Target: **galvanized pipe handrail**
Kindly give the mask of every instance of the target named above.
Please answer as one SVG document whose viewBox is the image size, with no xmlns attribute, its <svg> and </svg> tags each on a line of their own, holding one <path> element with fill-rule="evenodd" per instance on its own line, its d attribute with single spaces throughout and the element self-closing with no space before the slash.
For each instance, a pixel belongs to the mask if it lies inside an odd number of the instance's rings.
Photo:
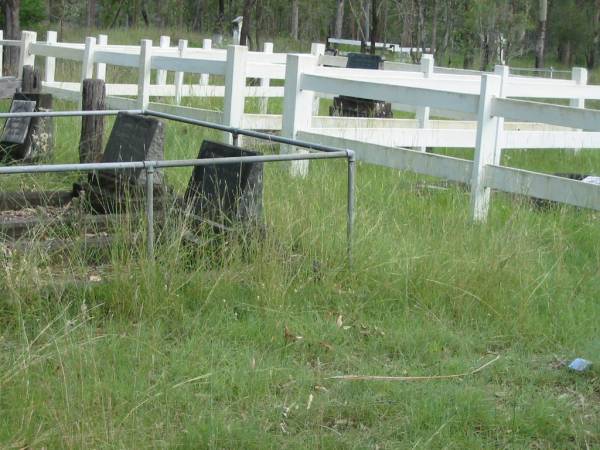
<svg viewBox="0 0 600 450">
<path fill-rule="evenodd" d="M 101 110 L 79 111 L 47 111 L 25 112 L 18 112 L 0 113 L 0 119 L 3 118 L 9 119 L 10 118 L 43 117 L 62 117 L 85 116 L 107 116 L 116 115 L 122 112 L 125 113 L 138 115 L 143 114 L 143 110 L 138 109 L 136 110 Z"/>
<path fill-rule="evenodd" d="M 154 259 L 154 235 L 153 182 L 155 170 L 159 168 L 202 166 L 259 162 L 275 162 L 346 158 L 348 163 L 347 234 L 347 254 L 350 267 L 352 264 L 352 257 L 355 199 L 355 172 L 356 160 L 354 151 L 347 149 L 343 150 L 338 148 L 243 129 L 159 112 L 144 110 L 99 110 L 95 111 L 55 111 L 23 113 L 0 113 L 0 118 L 35 117 L 102 116 L 116 115 L 121 112 L 132 114 L 143 114 L 196 125 L 231 133 L 236 141 L 239 134 L 260 139 L 320 151 L 324 153 L 301 153 L 291 154 L 199 159 L 150 161 L 132 161 L 101 163 L 91 163 L 13 166 L 0 166 L 0 175 L 5 174 L 80 172 L 105 170 L 145 169 L 146 175 L 147 252 L 150 259 Z"/>
</svg>

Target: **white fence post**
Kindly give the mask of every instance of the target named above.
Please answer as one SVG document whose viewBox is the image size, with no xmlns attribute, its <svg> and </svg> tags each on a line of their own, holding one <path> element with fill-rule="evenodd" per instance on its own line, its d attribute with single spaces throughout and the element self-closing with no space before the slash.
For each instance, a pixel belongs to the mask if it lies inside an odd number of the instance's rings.
<svg viewBox="0 0 600 450">
<path fill-rule="evenodd" d="M 4 46 L 0 45 L 0 78 L 3 74 L 3 47 Z M 0 30 L 0 40 L 2 40 L 4 39 L 3 30 Z"/>
<path fill-rule="evenodd" d="M 494 71 L 496 75 L 500 76 L 501 80 L 500 85 L 500 90 L 499 97 L 505 97 L 505 93 L 507 88 L 507 84 L 509 81 L 510 74 L 510 70 L 509 66 L 503 65 L 496 65 Z M 504 117 L 498 117 L 496 137 L 496 147 L 495 152 L 494 165 L 500 165 L 501 161 L 502 147 L 501 149 L 502 134 L 504 130 Z"/>
<path fill-rule="evenodd" d="M 104 63 L 97 63 L 96 66 L 96 75 L 97 79 L 105 80 L 106 78 L 106 64 Z M 98 37 L 97 44 L 101 46 L 106 46 L 108 43 L 108 36 L 101 33 Z"/>
<path fill-rule="evenodd" d="M 259 105 L 259 110 L 261 114 L 268 114 L 268 107 L 269 97 L 261 97 Z M 263 48 L 263 52 L 267 54 L 273 53 L 273 43 L 265 42 Z M 260 81 L 260 86 L 264 88 L 269 88 L 270 84 L 270 78 L 262 78 Z"/>
<path fill-rule="evenodd" d="M 36 42 L 37 38 L 37 33 L 29 31 L 23 31 L 22 34 L 21 49 L 19 57 L 18 78 L 22 78 L 23 71 L 23 67 L 26 65 L 35 66 L 35 55 L 31 54 L 30 47 L 31 44 Z"/>
<path fill-rule="evenodd" d="M 138 104 L 138 108 L 144 110 L 148 108 L 149 101 L 150 97 L 151 73 L 152 42 L 152 41 L 146 39 L 141 41 L 140 52 L 138 83 L 138 96 L 137 100 Z"/>
<path fill-rule="evenodd" d="M 286 73 L 284 93 L 284 99 L 282 131 L 283 136 L 294 139 L 298 131 L 309 129 L 311 125 L 313 107 L 314 91 L 301 90 L 301 81 L 303 73 L 311 70 L 317 66 L 318 62 L 318 57 L 311 55 L 288 54 L 286 62 Z M 291 169 L 292 176 L 306 176 L 308 172 L 308 161 L 293 161 Z M 281 153 L 291 153 L 294 151 L 293 146 L 281 145 Z M 296 149 L 300 153 L 307 153 L 308 151 L 304 149 Z"/>
<path fill-rule="evenodd" d="M 45 59 L 45 69 L 44 82 L 51 83 L 55 81 L 55 75 L 56 59 L 55 57 L 47 56 Z M 48 31 L 46 37 L 46 44 L 52 45 L 57 43 L 57 31 Z"/>
<path fill-rule="evenodd" d="M 230 45 L 227 49 L 227 55 L 225 79 L 225 90 L 223 124 L 232 127 L 240 127 L 242 123 L 245 103 L 246 75 L 247 47 Z M 228 132 L 224 141 L 228 143 L 233 143 L 233 137 Z"/>
<path fill-rule="evenodd" d="M 167 80 L 167 71 L 165 70 L 158 70 L 157 73 L 156 80 L 156 84 L 159 85 L 165 85 Z M 159 45 L 160 49 L 169 48 L 170 46 L 170 36 L 160 36 Z"/>
<path fill-rule="evenodd" d="M 184 72 L 175 72 L 175 90 L 176 104 L 179 105 L 181 104 L 182 93 L 182 89 L 184 78 Z M 183 57 L 186 50 L 188 46 L 188 41 L 184 39 L 180 39 L 178 43 L 179 57 Z"/>
<path fill-rule="evenodd" d="M 94 60 L 94 55 L 96 43 L 96 37 L 87 37 L 85 40 L 85 48 L 82 63 L 82 67 L 81 84 L 80 88 L 82 89 L 83 85 L 83 79 L 93 78 Z"/>
<path fill-rule="evenodd" d="M 423 54 L 421 58 L 420 66 L 425 78 L 431 78 L 434 72 L 434 59 L 433 55 L 429 54 Z M 417 124 L 418 128 L 423 129 L 429 128 L 430 107 L 418 107 L 416 111 L 416 116 Z M 427 148 L 426 146 L 422 146 L 418 148 L 422 152 L 426 152 Z"/>
<path fill-rule="evenodd" d="M 208 74 L 201 74 L 200 77 L 200 85 L 203 86 L 207 86 L 209 83 L 209 79 L 210 75 Z M 210 50 L 212 47 L 212 40 L 210 39 L 204 39 L 203 41 L 202 48 L 205 50 Z"/>
<path fill-rule="evenodd" d="M 473 220 L 477 222 L 485 222 L 488 214 L 490 199 L 490 189 L 485 187 L 485 172 L 486 166 L 494 164 L 497 145 L 496 141 L 498 125 L 498 117 L 492 116 L 492 106 L 494 97 L 500 96 L 501 78 L 495 75 L 483 75 L 481 81 L 481 87 L 478 111 L 478 120 L 476 140 L 476 144 L 471 183 L 471 203 Z"/>
<path fill-rule="evenodd" d="M 579 86 L 587 85 L 588 81 L 588 72 L 585 68 L 575 67 L 572 70 L 572 80 Z M 578 108 L 585 108 L 586 98 L 576 98 L 570 100 L 570 106 Z M 580 151 L 581 147 L 573 149 L 576 153 Z M 577 129 L 574 131 L 583 131 Z"/>
<path fill-rule="evenodd" d="M 326 47 L 325 44 L 319 43 L 311 43 L 311 54 L 317 58 L 317 65 L 319 56 L 325 55 L 325 51 Z M 313 115 L 319 116 L 320 106 L 320 98 L 316 95 L 314 95 L 313 104 Z"/>
</svg>

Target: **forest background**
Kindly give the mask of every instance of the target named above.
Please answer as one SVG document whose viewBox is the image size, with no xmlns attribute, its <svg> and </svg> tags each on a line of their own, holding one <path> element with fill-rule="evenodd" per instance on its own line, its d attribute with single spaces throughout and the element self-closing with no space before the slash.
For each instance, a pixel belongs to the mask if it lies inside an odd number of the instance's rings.
<svg viewBox="0 0 600 450">
<path fill-rule="evenodd" d="M 375 41 L 397 43 L 418 49 L 410 55 L 416 61 L 424 51 L 434 53 L 438 64 L 468 68 L 489 69 L 502 58 L 507 65 L 516 58 L 527 59 L 538 68 L 549 65 L 597 67 L 600 44 L 600 0 L 2 0 L 2 27 L 7 39 L 18 39 L 22 28 L 57 29 L 60 37 L 67 29 L 80 28 L 109 30 L 115 28 L 139 28 L 148 27 L 193 32 L 213 37 L 217 44 L 230 35 L 232 20 L 239 16 L 244 18 L 241 42 L 253 48 L 260 48 L 265 39 L 288 38 L 292 41 L 324 41 L 327 37 L 348 38 L 364 41 L 368 44 Z M 6 54 L 6 66 L 10 64 L 11 56 Z"/>
</svg>

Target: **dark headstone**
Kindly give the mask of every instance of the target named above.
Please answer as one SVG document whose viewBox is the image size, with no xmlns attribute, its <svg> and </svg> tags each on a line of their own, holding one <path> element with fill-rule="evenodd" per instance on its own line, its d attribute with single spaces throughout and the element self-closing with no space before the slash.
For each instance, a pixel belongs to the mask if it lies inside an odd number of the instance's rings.
<svg viewBox="0 0 600 450">
<path fill-rule="evenodd" d="M 124 113 L 119 113 L 106 146 L 101 162 L 119 162 L 160 160 L 164 159 L 164 124 L 159 120 L 149 117 Z M 128 169 L 126 170 L 107 170 L 99 171 L 97 176 L 101 188 L 112 189 L 128 186 L 145 186 L 145 176 L 144 169 Z M 163 184 L 162 175 L 158 170 L 154 175 L 154 186 Z"/>
<path fill-rule="evenodd" d="M 262 219 L 263 163 L 248 162 L 222 165 L 196 166 L 193 171 L 185 196 L 185 201 L 191 208 L 192 213 L 206 221 L 227 226 L 235 222 L 250 222 L 256 225 L 261 225 Z M 209 141 L 203 141 L 198 159 L 222 158 L 246 156 L 258 156 L 259 154 L 232 146 Z"/>
<path fill-rule="evenodd" d="M 341 96 L 333 98 L 333 106 L 330 107 L 330 116 L 387 118 L 392 118 L 391 104 L 385 102 L 346 96 Z M 368 54 L 356 53 L 348 53 L 346 68 L 377 70 L 381 67 L 382 60 L 381 56 Z"/>
<path fill-rule="evenodd" d="M 164 124 L 157 119 L 124 113 L 119 113 L 115 122 L 104 153 L 100 162 L 121 162 L 162 160 L 164 156 Z M 128 205 L 136 207 L 142 200 L 145 192 L 146 176 L 146 170 L 141 169 L 109 170 L 103 170 L 95 172 L 89 175 L 89 191 L 88 200 L 93 211 L 100 213 L 110 213 L 127 210 Z M 164 201 L 165 186 L 162 173 L 158 169 L 154 174 L 154 193 L 158 202 Z"/>
<path fill-rule="evenodd" d="M 35 161 L 48 156 L 52 153 L 54 144 L 54 119 L 51 117 L 35 117 L 31 119 L 30 130 L 21 159 L 28 161 Z M 45 112 L 52 111 L 53 107 L 53 98 L 51 94 L 31 93 L 21 92 L 15 94 L 14 99 L 17 100 L 33 101 L 36 103 L 35 112 Z"/>
<path fill-rule="evenodd" d="M 346 68 L 361 69 L 365 69 L 378 70 L 382 62 L 381 56 L 377 55 L 366 54 L 358 53 L 349 53 L 347 56 L 347 61 Z"/>
<path fill-rule="evenodd" d="M 1 141 L 2 148 L 9 153 L 12 153 L 15 146 L 24 144 L 28 135 L 31 122 L 31 117 L 19 117 L 17 118 L 10 118 L 6 120 L 3 131 Z M 10 113 L 34 112 L 36 103 L 32 101 L 14 100 L 13 101 L 10 108 Z"/>
</svg>

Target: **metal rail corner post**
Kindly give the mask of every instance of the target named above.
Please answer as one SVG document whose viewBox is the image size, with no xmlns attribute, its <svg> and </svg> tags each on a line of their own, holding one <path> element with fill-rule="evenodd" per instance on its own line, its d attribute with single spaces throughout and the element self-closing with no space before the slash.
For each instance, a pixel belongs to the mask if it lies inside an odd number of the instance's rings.
<svg viewBox="0 0 600 450">
<path fill-rule="evenodd" d="M 148 164 L 145 169 L 146 175 L 146 197 L 147 239 L 147 256 L 150 261 L 154 261 L 154 194 L 154 176 L 155 168 L 153 164 Z"/>
<path fill-rule="evenodd" d="M 356 197 L 355 192 L 356 182 L 355 178 L 356 170 L 356 160 L 355 153 L 351 150 L 346 150 L 348 162 L 348 175 L 347 180 L 348 184 L 347 213 L 347 253 L 349 268 L 352 268 L 353 264 L 353 240 L 355 217 L 355 209 Z"/>
</svg>

